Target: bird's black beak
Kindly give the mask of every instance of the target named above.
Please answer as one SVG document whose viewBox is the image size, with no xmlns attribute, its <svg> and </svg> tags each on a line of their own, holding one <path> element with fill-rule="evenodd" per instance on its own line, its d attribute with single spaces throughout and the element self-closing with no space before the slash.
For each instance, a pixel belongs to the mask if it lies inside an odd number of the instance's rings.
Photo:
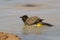
<svg viewBox="0 0 60 40">
<path fill-rule="evenodd" d="M 22 16 L 19 17 L 22 18 Z"/>
</svg>

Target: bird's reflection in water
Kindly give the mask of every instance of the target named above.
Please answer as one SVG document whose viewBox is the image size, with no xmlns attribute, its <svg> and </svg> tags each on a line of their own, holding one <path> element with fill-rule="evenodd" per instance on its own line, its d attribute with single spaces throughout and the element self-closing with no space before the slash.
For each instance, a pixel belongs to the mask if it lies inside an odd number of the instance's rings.
<svg viewBox="0 0 60 40">
<path fill-rule="evenodd" d="M 44 26 L 39 27 L 35 26 L 32 26 L 24 25 L 23 30 L 23 34 L 26 35 L 31 34 L 40 35 L 44 33 L 44 31 L 45 33 L 48 28 L 49 27 Z"/>
</svg>

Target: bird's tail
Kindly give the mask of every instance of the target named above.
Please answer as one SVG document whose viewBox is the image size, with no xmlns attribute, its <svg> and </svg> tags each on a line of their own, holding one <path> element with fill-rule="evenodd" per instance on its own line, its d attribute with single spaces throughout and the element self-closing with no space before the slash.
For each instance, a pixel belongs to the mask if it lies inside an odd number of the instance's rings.
<svg viewBox="0 0 60 40">
<path fill-rule="evenodd" d="M 52 27 L 54 25 L 47 23 L 42 23 L 42 24 L 47 26 Z"/>
</svg>

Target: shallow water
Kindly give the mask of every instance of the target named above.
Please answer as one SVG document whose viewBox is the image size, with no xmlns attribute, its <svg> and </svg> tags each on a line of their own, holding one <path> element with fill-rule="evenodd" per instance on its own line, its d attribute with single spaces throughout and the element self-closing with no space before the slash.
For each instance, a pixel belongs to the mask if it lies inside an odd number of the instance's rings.
<svg viewBox="0 0 60 40">
<path fill-rule="evenodd" d="M 17 35 L 21 36 L 22 40 L 60 40 L 60 0 L 0 0 L 0 31 L 12 33 L 19 34 Z M 24 24 L 20 18 L 19 17 L 23 15 L 24 15 L 27 14 L 29 16 L 37 16 L 42 18 L 46 20 L 43 21 L 46 22 L 50 23 L 54 25 L 53 27 L 49 27 L 49 29 L 44 30 L 47 31 L 40 35 L 22 35 L 22 31 L 23 25 Z M 38 7 L 27 7 L 21 6 L 26 4 L 31 4 L 38 5 Z"/>
</svg>

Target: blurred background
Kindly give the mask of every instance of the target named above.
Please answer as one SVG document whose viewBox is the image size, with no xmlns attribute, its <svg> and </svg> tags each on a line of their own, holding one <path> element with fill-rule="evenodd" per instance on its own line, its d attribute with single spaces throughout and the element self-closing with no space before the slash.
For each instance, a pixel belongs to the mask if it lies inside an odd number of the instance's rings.
<svg viewBox="0 0 60 40">
<path fill-rule="evenodd" d="M 22 40 L 60 40 L 60 0 L 0 0 L 0 32 L 5 32 L 14 33 L 20 36 L 21 36 Z M 37 16 L 46 20 L 43 21 L 46 22 L 53 24 L 54 26 L 49 28 L 43 31 L 47 31 L 46 32 L 40 35 L 22 35 L 22 28 L 24 23 L 22 21 L 19 17 L 24 15 L 33 16 Z M 31 5 L 29 6 L 26 5 Z M 32 7 L 32 5 L 33 5 L 33 6 Z"/>
</svg>

